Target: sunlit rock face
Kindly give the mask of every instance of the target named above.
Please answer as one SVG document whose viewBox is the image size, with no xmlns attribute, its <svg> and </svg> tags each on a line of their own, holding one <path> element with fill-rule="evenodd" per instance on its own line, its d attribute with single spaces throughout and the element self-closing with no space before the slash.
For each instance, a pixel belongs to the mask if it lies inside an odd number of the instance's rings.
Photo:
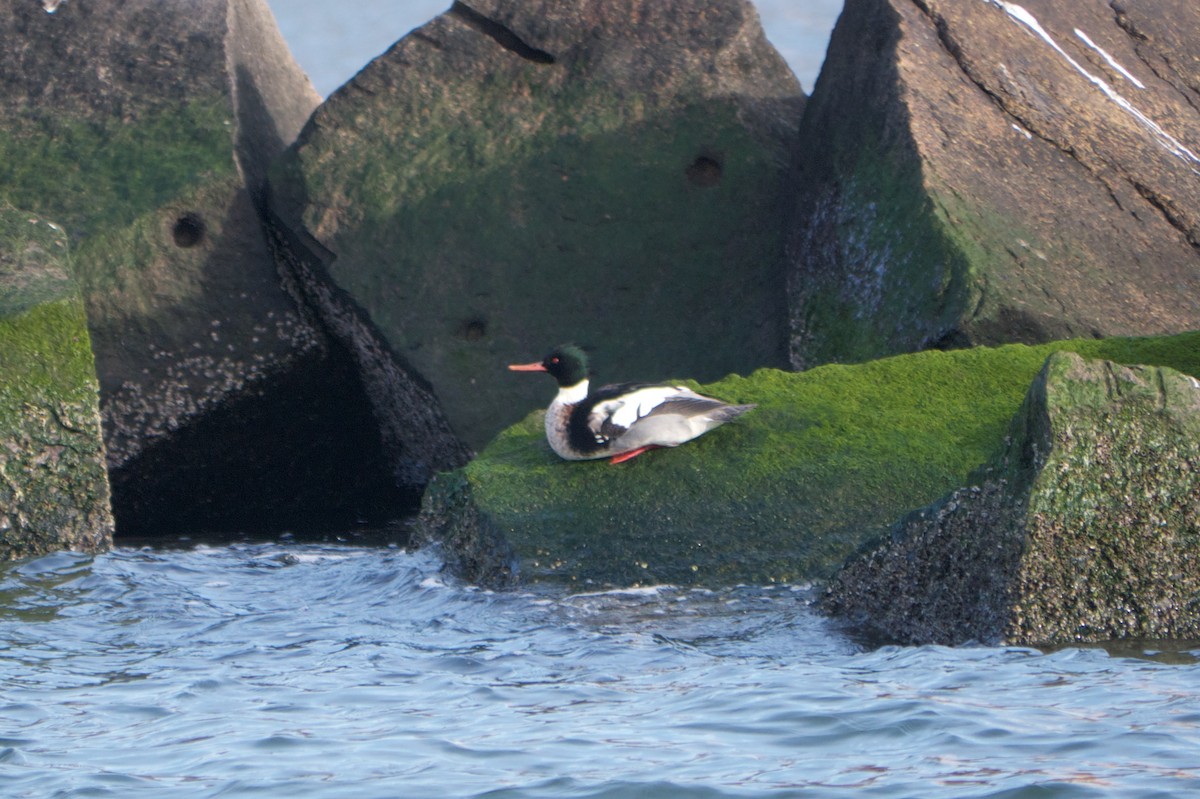
<svg viewBox="0 0 1200 799">
<path fill-rule="evenodd" d="M 333 290 L 327 317 L 360 312 L 386 347 L 427 380 L 458 434 L 474 449 L 545 401 L 545 386 L 504 376 L 503 363 L 532 360 L 562 341 L 605 347 L 624 380 L 661 379 L 664 369 L 706 380 L 786 361 L 783 243 L 795 188 L 789 170 L 805 94 L 785 63 L 766 40 L 752 5 L 741 0 L 495 1 L 453 5 L 449 11 L 404 38 L 328 99 L 272 174 L 273 209 Z"/>
<path fill-rule="evenodd" d="M 1189 2 L 929 1 L 849 0 L 832 37 L 829 53 L 804 119 L 801 143 L 804 194 L 790 244 L 791 362 L 797 368 L 834 359 L 846 361 L 923 348 L 1089 336 L 1175 332 L 1200 327 L 1200 81 L 1200 8 Z"/>
</svg>

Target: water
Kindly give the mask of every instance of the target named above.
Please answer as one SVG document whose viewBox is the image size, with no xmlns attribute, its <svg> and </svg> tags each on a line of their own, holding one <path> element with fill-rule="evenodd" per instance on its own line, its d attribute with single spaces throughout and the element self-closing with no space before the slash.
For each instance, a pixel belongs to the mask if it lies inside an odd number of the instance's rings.
<svg viewBox="0 0 1200 799">
<path fill-rule="evenodd" d="M 327 544 L 271 543 L 187 547 L 173 551 L 125 548 L 92 560 L 62 554 L 0 570 L 0 795 L 8 797 L 130 797 L 528 798 L 719 797 L 1177 797 L 1200 792 L 1200 653 L 1067 648 L 1050 654 L 1024 648 L 863 648 L 813 612 L 808 590 L 784 587 L 699 591 L 668 588 L 572 595 L 545 589 L 496 595 L 446 579 L 434 554 Z M 314 0 L 270 0 L 284 35 L 323 95 L 330 92 L 403 34 L 449 6 L 448 0 L 362 0 L 353 9 Z M 841 0 L 760 0 L 759 7 L 768 36 L 811 91 Z"/>
<path fill-rule="evenodd" d="M 327 544 L 259 543 L 158 550 L 125 548 L 92 560 L 66 553 L 8 567 L 0 575 L 0 795 L 7 797 L 372 797 L 955 797 L 1169 797 L 1200 792 L 1200 669 L 1191 653 L 1123 658 L 1095 648 L 1050 653 L 1018 648 L 861 648 L 812 612 L 806 589 L 750 587 L 714 592 L 666 588 L 574 595 L 544 589 L 509 593 L 484 592 L 444 577 L 435 554 Z"/>
<path fill-rule="evenodd" d="M 400 38 L 449 8 L 451 0 L 359 0 L 351 6 L 319 0 L 269 0 L 269 5 L 296 60 L 307 73 L 322 96 L 327 96 Z M 842 6 L 842 0 L 756 0 L 756 5 L 767 37 L 792 68 L 806 90 L 811 92 L 824 57 L 830 34 Z"/>
</svg>

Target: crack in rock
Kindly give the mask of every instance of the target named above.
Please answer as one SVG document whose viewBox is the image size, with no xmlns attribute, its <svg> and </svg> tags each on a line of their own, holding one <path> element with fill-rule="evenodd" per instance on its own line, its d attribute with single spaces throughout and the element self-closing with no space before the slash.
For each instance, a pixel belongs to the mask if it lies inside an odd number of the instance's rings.
<svg viewBox="0 0 1200 799">
<path fill-rule="evenodd" d="M 1118 194 L 1101 170 L 1084 158 L 1076 147 L 1068 141 L 1062 141 L 1021 115 L 1004 95 L 990 88 L 984 79 L 977 74 L 961 45 L 954 37 L 944 16 L 935 11 L 927 0 L 911 0 L 914 4 L 934 25 L 939 41 L 967 79 L 989 98 L 1000 111 L 1018 123 L 1035 136 L 1053 146 L 1076 163 L 1101 184 L 1115 201 Z M 1099 153 L 1093 153 L 1131 187 L 1195 248 L 1200 249 L 1200 239 L 1177 210 L 1157 192 L 1143 185 L 1134 177 Z M 1146 39 L 1124 15 L 1122 9 L 1110 3 L 1116 15 L 1117 24 L 1133 38 L 1140 40 Z M 1146 58 L 1139 53 L 1139 57 L 1145 62 Z M 1153 68 L 1156 77 L 1163 79 Z"/>
<path fill-rule="evenodd" d="M 554 64 L 556 60 L 555 55 L 534 47 L 519 37 L 515 32 L 463 3 L 456 0 L 447 13 L 457 18 L 472 28 L 490 37 L 504 48 L 529 61 L 540 64 Z"/>
<path fill-rule="evenodd" d="M 1166 74 L 1142 52 L 1143 46 L 1151 46 L 1151 40 L 1147 35 L 1137 28 L 1136 24 L 1129 18 L 1127 10 L 1122 3 L 1113 0 L 1109 5 L 1114 15 L 1114 23 L 1133 40 L 1133 49 L 1138 58 L 1155 77 L 1173 88 L 1192 109 L 1200 112 L 1200 107 L 1193 95 L 1200 94 L 1200 86 L 1193 85 L 1179 70 L 1169 57 L 1162 53 L 1154 52 L 1159 58 L 1171 74 Z"/>
</svg>

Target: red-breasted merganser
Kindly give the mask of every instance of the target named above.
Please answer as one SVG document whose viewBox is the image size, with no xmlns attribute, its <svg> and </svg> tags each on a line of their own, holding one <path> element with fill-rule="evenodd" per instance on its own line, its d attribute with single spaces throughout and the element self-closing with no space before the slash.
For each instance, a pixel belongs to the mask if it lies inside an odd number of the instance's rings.
<svg viewBox="0 0 1200 799">
<path fill-rule="evenodd" d="M 604 386 L 590 393 L 586 355 L 578 347 L 560 346 L 538 363 L 509 365 L 511 371 L 546 371 L 558 382 L 559 390 L 546 412 L 545 429 L 548 442 L 555 453 L 566 460 L 584 460 L 610 457 L 613 464 L 629 460 L 652 448 L 678 446 L 750 410 L 756 405 L 732 405 L 699 394 L 684 386 L 627 383 Z"/>
</svg>

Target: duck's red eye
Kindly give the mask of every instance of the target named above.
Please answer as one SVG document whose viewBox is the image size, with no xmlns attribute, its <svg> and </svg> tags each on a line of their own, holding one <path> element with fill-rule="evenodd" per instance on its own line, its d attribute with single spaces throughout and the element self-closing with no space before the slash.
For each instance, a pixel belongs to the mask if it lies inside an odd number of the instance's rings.
<svg viewBox="0 0 1200 799">
<path fill-rule="evenodd" d="M 558 357 L 554 357 L 550 359 L 550 363 L 553 364 L 558 364 L 560 360 Z"/>
</svg>

